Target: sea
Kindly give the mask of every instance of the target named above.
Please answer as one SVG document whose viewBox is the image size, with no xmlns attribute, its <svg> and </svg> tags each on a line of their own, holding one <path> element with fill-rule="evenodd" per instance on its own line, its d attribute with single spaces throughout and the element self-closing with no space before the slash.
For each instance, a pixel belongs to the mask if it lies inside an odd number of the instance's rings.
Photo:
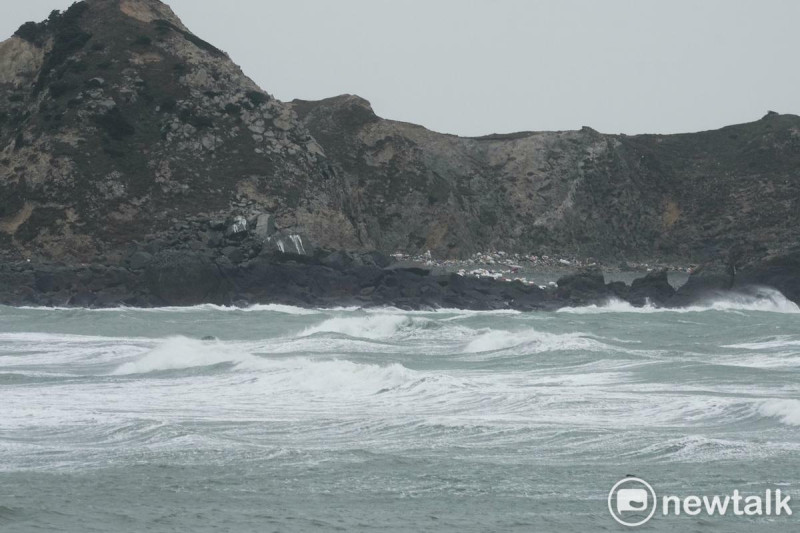
<svg viewBox="0 0 800 533">
<path fill-rule="evenodd" d="M 579 532 L 631 530 L 618 522 L 620 494 L 609 494 L 616 483 L 632 477 L 646 481 L 655 493 L 643 504 L 655 506 L 652 518 L 636 529 L 662 532 L 784 532 L 800 530 L 800 309 L 777 292 L 765 289 L 755 296 L 712 300 L 686 309 L 635 308 L 621 302 L 550 312 L 370 309 L 307 309 L 278 305 L 104 310 L 0 307 L 0 532 Z M 767 490 L 793 496 L 795 515 L 689 513 L 663 514 L 662 496 L 765 495 Z M 626 493 L 638 513 L 642 491 Z"/>
</svg>

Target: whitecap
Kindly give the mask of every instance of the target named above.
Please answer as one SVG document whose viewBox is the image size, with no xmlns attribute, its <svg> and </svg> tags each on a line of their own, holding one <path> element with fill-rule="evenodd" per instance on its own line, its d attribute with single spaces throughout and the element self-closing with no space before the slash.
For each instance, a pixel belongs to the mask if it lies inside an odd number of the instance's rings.
<svg viewBox="0 0 800 533">
<path fill-rule="evenodd" d="M 579 314 L 610 313 L 683 313 L 713 311 L 754 311 L 795 314 L 800 312 L 800 307 L 776 290 L 768 288 L 757 288 L 748 293 L 731 293 L 690 306 L 677 308 L 671 308 L 659 307 L 649 304 L 639 307 L 634 306 L 627 302 L 616 298 L 611 298 L 604 303 L 578 307 L 567 307 L 561 308 L 556 312 Z"/>
<path fill-rule="evenodd" d="M 112 375 L 142 374 L 159 371 L 183 369 L 215 365 L 223 363 L 231 363 L 235 364 L 249 361 L 256 358 L 251 354 L 239 352 L 234 346 L 218 342 L 201 341 L 180 336 L 175 336 L 167 339 L 143 356 L 133 361 L 126 362 L 113 371 Z"/>
<path fill-rule="evenodd" d="M 538 352 L 576 350 L 585 350 L 594 351 L 605 346 L 595 340 L 577 333 L 557 334 L 536 331 L 531 329 L 522 331 L 489 330 L 479 334 L 465 346 L 464 353 L 477 353 L 497 351 L 523 346 L 526 352 Z"/>
<path fill-rule="evenodd" d="M 788 399 L 773 399 L 765 401 L 759 405 L 758 410 L 762 416 L 770 417 L 779 419 L 781 423 L 793 426 L 800 426 L 800 400 Z"/>
<path fill-rule="evenodd" d="M 226 363 L 231 365 L 235 370 L 257 372 L 261 381 L 268 384 L 270 392 L 282 391 L 293 393 L 300 391 L 329 393 L 336 392 L 351 395 L 355 393 L 375 393 L 385 389 L 389 389 L 421 379 L 417 373 L 397 363 L 385 365 L 363 364 L 345 360 L 331 359 L 317 360 L 304 357 L 282 358 L 257 356 L 249 352 L 244 343 L 208 342 L 178 336 L 165 339 L 154 349 L 132 361 L 126 362 L 113 371 L 111 375 L 147 374 L 154 372 L 212 366 Z"/>
<path fill-rule="evenodd" d="M 122 312 L 147 313 L 161 312 L 180 313 L 186 313 L 202 311 L 247 312 L 274 312 L 295 315 L 304 315 L 319 314 L 328 311 L 348 311 L 357 310 L 357 307 L 343 307 L 327 309 L 317 308 L 304 308 L 296 306 L 280 304 L 256 304 L 244 307 L 228 306 L 213 304 L 202 304 L 191 306 L 140 307 L 129 307 L 125 306 L 102 308 L 60 307 L 26 306 L 14 307 L 13 309 L 40 311 L 67 311 L 71 312 L 84 311 L 94 313 L 118 313 Z"/>
<path fill-rule="evenodd" d="M 723 345 L 723 347 L 730 348 L 750 350 L 767 350 L 791 347 L 800 346 L 800 340 L 796 340 L 789 336 L 778 336 L 776 337 L 770 337 L 769 340 L 764 340 L 747 343 L 740 343 L 728 345 Z"/>
<path fill-rule="evenodd" d="M 372 314 L 365 316 L 350 316 L 330 318 L 317 325 L 306 328 L 299 336 L 303 337 L 321 333 L 332 333 L 341 334 L 356 338 L 363 338 L 376 340 L 391 338 L 402 332 L 410 333 L 414 330 L 433 326 L 435 322 L 419 317 L 414 317 L 398 314 Z"/>
</svg>

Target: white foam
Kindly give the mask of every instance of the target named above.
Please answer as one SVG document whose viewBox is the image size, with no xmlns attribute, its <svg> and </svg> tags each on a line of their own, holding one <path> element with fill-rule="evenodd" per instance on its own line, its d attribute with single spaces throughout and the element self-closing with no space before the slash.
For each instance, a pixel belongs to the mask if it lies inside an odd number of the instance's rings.
<svg viewBox="0 0 800 533">
<path fill-rule="evenodd" d="M 616 298 L 612 298 L 600 305 L 594 304 L 586 306 L 576 307 L 566 307 L 558 309 L 557 312 L 562 313 L 582 314 L 605 313 L 615 313 L 628 312 L 645 313 L 658 311 L 658 309 L 652 306 L 636 307 L 625 301 Z"/>
<path fill-rule="evenodd" d="M 144 308 L 131 307 L 95 308 L 60 307 L 24 306 L 12 308 L 15 309 L 41 311 L 68 311 L 72 312 L 85 311 L 94 313 L 137 312 L 148 313 L 161 312 L 184 313 L 202 311 L 248 312 L 276 312 L 286 314 L 303 315 L 319 314 L 328 311 L 345 311 L 359 309 L 355 307 L 350 308 L 314 309 L 281 304 L 255 304 L 247 307 L 225 306 L 213 304 L 201 304 L 193 306 L 175 306 Z"/>
<path fill-rule="evenodd" d="M 218 342 L 201 341 L 184 337 L 176 336 L 163 341 L 160 345 L 137 360 L 125 363 L 112 372 L 113 375 L 143 374 L 157 371 L 181 369 L 214 365 L 224 363 L 240 363 L 255 359 L 253 355 L 245 353 L 237 353 L 234 347 Z"/>
<path fill-rule="evenodd" d="M 796 304 L 786 298 L 783 294 L 776 290 L 767 288 L 759 288 L 751 294 L 735 294 L 710 302 L 707 307 L 714 310 L 731 311 L 757 311 L 795 314 L 800 312 L 800 307 Z M 699 306 L 699 309 L 691 307 L 686 309 L 706 310 L 706 307 Z"/>
<path fill-rule="evenodd" d="M 87 365 L 114 364 L 121 357 L 139 354 L 153 344 L 153 340 L 122 337 L 108 337 L 68 334 L 58 334 L 26 332 L 0 334 L 0 364 L 4 367 L 29 367 L 33 365 L 41 365 L 45 373 L 62 373 L 66 370 L 71 373 Z"/>
<path fill-rule="evenodd" d="M 603 346 L 599 342 L 576 333 L 564 334 L 556 334 L 541 332 L 530 329 L 518 332 L 502 330 L 490 330 L 480 334 L 465 346 L 464 353 L 477 353 L 497 351 L 518 347 L 524 348 L 524 351 L 537 353 L 551 351 L 576 350 L 586 350 L 593 351 Z"/>
<path fill-rule="evenodd" d="M 201 341 L 184 337 L 173 337 L 163 341 L 159 346 L 142 356 L 121 365 L 110 374 L 115 375 L 145 374 L 153 372 L 194 368 L 229 363 L 237 370 L 258 372 L 261 382 L 268 383 L 272 393 L 281 390 L 290 393 L 301 391 L 332 393 L 373 393 L 419 379 L 415 372 L 396 363 L 383 366 L 357 363 L 339 359 L 316 360 L 305 357 L 281 358 L 256 356 L 249 352 L 247 344 Z"/>
<path fill-rule="evenodd" d="M 363 311 L 367 313 L 415 315 L 443 315 L 443 314 L 463 316 L 520 315 L 521 311 L 510 309 L 484 310 L 476 310 L 452 308 L 440 308 L 421 310 L 407 310 L 389 306 L 390 307 L 384 307 L 364 308 Z M 352 310 L 356 308 L 339 308 L 338 310 Z"/>
<path fill-rule="evenodd" d="M 750 293 L 733 293 L 696 305 L 679 308 L 663 308 L 654 306 L 650 304 L 640 307 L 636 307 L 627 302 L 612 297 L 605 304 L 579 307 L 567 307 L 559 309 L 557 312 L 579 314 L 610 313 L 660 313 L 664 312 L 679 313 L 714 311 L 753 311 L 796 314 L 800 312 L 800 307 L 776 290 L 767 288 L 759 288 Z"/>
<path fill-rule="evenodd" d="M 773 337 L 768 340 L 759 341 L 748 343 L 744 343 L 725 345 L 722 347 L 751 350 L 769 350 L 790 347 L 800 346 L 800 341 L 788 336 L 780 336 L 776 337 Z"/>
<path fill-rule="evenodd" d="M 431 322 L 422 318 L 398 314 L 372 314 L 365 316 L 351 316 L 330 318 L 315 326 L 311 326 L 303 331 L 300 336 L 307 336 L 320 333 L 337 333 L 356 338 L 379 339 L 391 338 L 402 331 L 408 332 L 417 327 L 423 327 Z"/>
<path fill-rule="evenodd" d="M 800 426 L 800 400 L 788 399 L 775 399 L 768 400 L 760 404 L 758 410 L 761 415 L 769 417 L 777 418 L 784 424 L 794 426 Z"/>
<path fill-rule="evenodd" d="M 341 398 L 355 395 L 372 394 L 393 389 L 420 379 L 417 373 L 397 363 L 386 365 L 363 364 L 345 360 L 315 360 L 303 357 L 287 359 L 261 359 L 257 362 L 249 361 L 244 366 L 249 367 L 254 366 L 265 373 L 258 379 L 274 394 L 279 391 L 283 391 L 287 394 L 308 393 L 327 395 L 333 394 Z"/>
<path fill-rule="evenodd" d="M 280 304 L 257 304 L 244 308 L 239 308 L 239 310 L 246 311 L 267 311 L 293 315 L 309 315 L 322 313 L 323 310 L 312 309 Z M 230 308 L 223 308 L 229 311 Z"/>
</svg>

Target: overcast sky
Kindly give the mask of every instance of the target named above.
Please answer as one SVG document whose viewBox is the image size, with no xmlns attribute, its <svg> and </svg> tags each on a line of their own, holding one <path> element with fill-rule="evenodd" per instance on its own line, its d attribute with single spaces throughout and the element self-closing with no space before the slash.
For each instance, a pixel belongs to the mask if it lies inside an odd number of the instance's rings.
<svg viewBox="0 0 800 533">
<path fill-rule="evenodd" d="M 192 31 L 227 52 L 257 83 L 281 100 L 318 99 L 344 93 L 357 94 L 371 101 L 376 112 L 383 117 L 417 123 L 441 132 L 474 135 L 511 131 L 576 129 L 586 125 L 606 133 L 681 132 L 702 130 L 758 119 L 769 110 L 800 115 L 800 70 L 796 61 L 800 45 L 800 0 L 226 0 L 172 0 L 169 4 Z M 7 37 L 24 21 L 44 19 L 52 9 L 68 7 L 72 0 L 29 0 L 0 2 L 0 31 Z"/>
</svg>

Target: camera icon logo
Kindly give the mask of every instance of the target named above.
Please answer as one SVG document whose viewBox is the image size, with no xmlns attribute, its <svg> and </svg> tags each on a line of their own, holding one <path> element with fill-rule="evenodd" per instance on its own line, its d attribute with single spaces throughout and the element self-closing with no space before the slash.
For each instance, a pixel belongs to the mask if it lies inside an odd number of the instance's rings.
<svg viewBox="0 0 800 533">
<path fill-rule="evenodd" d="M 608 508 L 613 518 L 619 523 L 625 526 L 634 527 L 642 525 L 649 521 L 655 514 L 657 504 L 655 491 L 648 483 L 641 479 L 633 477 L 627 477 L 617 482 L 612 488 L 608 496 Z"/>
</svg>

